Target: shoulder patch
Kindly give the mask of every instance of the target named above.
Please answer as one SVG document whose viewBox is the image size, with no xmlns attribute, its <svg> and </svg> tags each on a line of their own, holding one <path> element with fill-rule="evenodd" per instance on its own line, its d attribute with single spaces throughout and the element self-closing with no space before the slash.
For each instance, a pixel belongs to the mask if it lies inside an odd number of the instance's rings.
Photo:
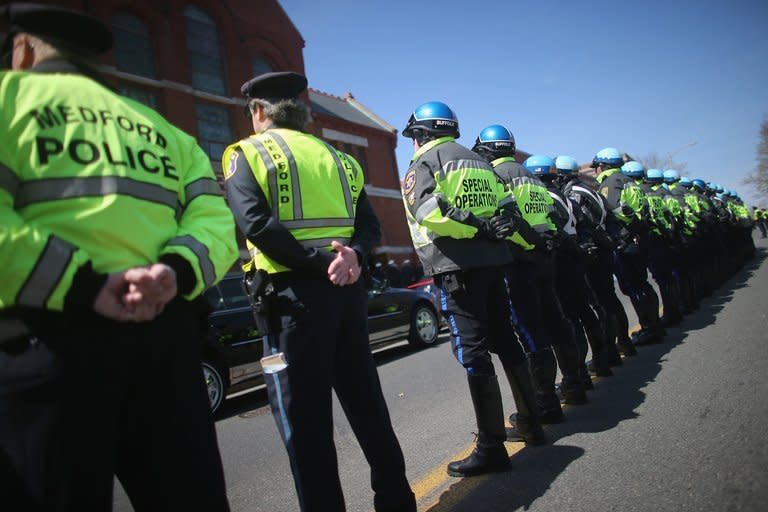
<svg viewBox="0 0 768 512">
<path fill-rule="evenodd" d="M 599 189 L 600 194 L 607 198 L 610 190 L 608 186 L 604 186 Z"/>
<path fill-rule="evenodd" d="M 415 192 L 411 192 L 407 197 L 408 204 L 411 206 L 413 206 L 415 202 Z"/>
<path fill-rule="evenodd" d="M 239 151 L 232 151 L 229 158 L 229 162 L 224 172 L 224 176 L 225 180 L 228 179 L 234 175 L 237 169 L 237 162 L 239 155 Z"/>
<path fill-rule="evenodd" d="M 404 178 L 403 185 L 403 190 L 404 194 L 408 194 L 412 191 L 416 184 L 416 169 L 412 169 L 408 171 Z"/>
</svg>

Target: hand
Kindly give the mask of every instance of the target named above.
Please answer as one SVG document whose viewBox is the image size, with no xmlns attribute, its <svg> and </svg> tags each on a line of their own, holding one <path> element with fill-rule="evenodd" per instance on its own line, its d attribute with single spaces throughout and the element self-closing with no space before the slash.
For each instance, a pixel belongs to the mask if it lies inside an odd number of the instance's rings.
<svg viewBox="0 0 768 512">
<path fill-rule="evenodd" d="M 124 278 L 124 272 L 116 272 L 108 275 L 107 280 L 104 284 L 94 300 L 93 306 L 93 310 L 100 315 L 113 320 L 120 321 L 129 321 L 133 320 L 133 314 L 126 306 L 123 301 L 123 296 L 127 288 L 127 284 Z"/>
<path fill-rule="evenodd" d="M 514 217 L 506 215 L 496 215 L 491 218 L 489 222 L 493 230 L 494 238 L 501 240 L 505 239 L 510 236 L 516 231 L 517 225 L 516 220 Z"/>
<path fill-rule="evenodd" d="M 361 270 L 355 250 L 336 241 L 332 241 L 332 250 L 338 254 L 329 265 L 328 272 L 329 279 L 334 285 L 343 286 L 354 283 L 360 278 Z"/>
<path fill-rule="evenodd" d="M 168 265 L 158 263 L 148 266 L 131 268 L 125 271 L 124 278 L 128 285 L 128 290 L 123 296 L 123 302 L 136 316 L 135 321 L 146 321 L 151 320 L 162 312 L 166 304 L 172 300 L 178 293 L 175 271 Z"/>
</svg>

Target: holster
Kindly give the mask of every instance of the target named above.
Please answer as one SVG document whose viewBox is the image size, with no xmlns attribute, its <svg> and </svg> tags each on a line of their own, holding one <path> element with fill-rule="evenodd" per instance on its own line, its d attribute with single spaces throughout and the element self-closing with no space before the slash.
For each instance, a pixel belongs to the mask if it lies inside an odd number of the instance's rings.
<svg viewBox="0 0 768 512">
<path fill-rule="evenodd" d="M 450 273 L 441 274 L 440 277 L 441 284 L 444 289 L 447 293 L 452 293 L 464 289 L 464 282 L 461 273 L 457 272 L 448 272 Z"/>
<path fill-rule="evenodd" d="M 277 305 L 277 294 L 270 276 L 266 271 L 260 269 L 250 271 L 244 274 L 243 281 L 243 286 L 251 304 L 255 321 L 261 335 L 264 336 L 280 333 L 280 317 Z"/>
</svg>

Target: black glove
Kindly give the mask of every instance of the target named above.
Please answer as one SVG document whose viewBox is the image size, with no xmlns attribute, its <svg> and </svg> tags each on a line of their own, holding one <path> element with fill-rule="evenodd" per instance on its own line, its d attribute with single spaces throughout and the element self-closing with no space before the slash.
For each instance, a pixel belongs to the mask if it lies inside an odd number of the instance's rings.
<svg viewBox="0 0 768 512">
<path fill-rule="evenodd" d="M 517 228 L 517 223 L 515 218 L 511 216 L 502 214 L 503 215 L 496 215 L 491 218 L 489 222 L 493 229 L 495 238 L 501 240 L 513 235 Z"/>
<path fill-rule="evenodd" d="M 492 240 L 499 240 L 496 236 L 495 229 L 491 224 L 491 222 L 489 218 L 476 217 L 472 225 L 478 229 L 478 232 L 476 233 L 475 238 L 480 238 Z"/>
</svg>

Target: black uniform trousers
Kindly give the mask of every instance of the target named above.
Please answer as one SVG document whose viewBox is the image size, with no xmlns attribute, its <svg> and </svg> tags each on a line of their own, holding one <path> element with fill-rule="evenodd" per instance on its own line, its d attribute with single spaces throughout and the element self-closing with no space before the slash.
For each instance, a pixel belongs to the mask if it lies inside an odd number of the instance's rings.
<svg viewBox="0 0 768 512">
<path fill-rule="evenodd" d="M 556 270 L 555 253 L 551 252 L 546 254 L 538 254 L 535 261 L 517 260 L 508 267 L 506 275 L 514 314 L 513 319 L 519 335 L 527 353 L 534 353 L 558 344 L 574 344 L 574 327 L 565 315 L 555 287 Z"/>
<path fill-rule="evenodd" d="M 627 340 L 629 327 L 627 315 L 621 302 L 616 294 L 614 279 L 615 260 L 613 251 L 599 248 L 596 259 L 587 264 L 587 276 L 600 304 L 606 312 L 608 320 L 606 328 L 606 333 L 609 343 L 616 338 L 623 340 Z"/>
<path fill-rule="evenodd" d="M 367 295 L 361 283 L 341 287 L 335 286 L 326 279 L 302 277 L 289 272 L 272 275 L 278 297 L 276 306 L 280 316 L 281 332 L 265 340 L 265 354 L 283 352 L 288 364 L 287 368 L 265 376 L 272 412 L 287 451 L 301 510 L 307 512 L 337 512 L 345 509 L 333 436 L 332 389 L 334 390 L 371 468 L 371 484 L 375 493 L 374 504 L 377 511 L 416 511 L 415 499 L 406 478 L 404 457 L 393 429 L 369 345 L 367 322 Z"/>
<path fill-rule="evenodd" d="M 485 267 L 436 275 L 435 281 L 440 290 L 441 310 L 449 325 L 453 354 L 469 375 L 495 375 L 490 353 L 497 354 L 506 368 L 525 362 L 525 354 L 515 339 L 510 317 L 511 307 L 509 296 L 506 288 L 504 272 L 501 267 Z"/>
<path fill-rule="evenodd" d="M 586 356 L 588 343 L 585 332 L 605 329 L 606 315 L 605 310 L 600 306 L 595 294 L 586 277 L 586 268 L 576 256 L 559 252 L 556 259 L 557 265 L 557 277 L 556 290 L 562 306 L 563 312 L 573 325 L 576 342 L 579 347 L 582 356 Z"/>
<path fill-rule="evenodd" d="M 94 316 L 87 319 L 64 318 L 54 314 L 42 314 L 34 325 L 42 327 L 35 340 L 11 342 L 0 349 L 0 502 L 4 511 L 106 511 L 112 508 L 113 474 L 117 475 L 137 511 L 194 510 L 229 511 L 219 451 L 201 366 L 201 331 L 205 317 L 201 309 L 179 299 L 169 304 L 162 315 L 150 323 L 120 324 Z"/>
</svg>

